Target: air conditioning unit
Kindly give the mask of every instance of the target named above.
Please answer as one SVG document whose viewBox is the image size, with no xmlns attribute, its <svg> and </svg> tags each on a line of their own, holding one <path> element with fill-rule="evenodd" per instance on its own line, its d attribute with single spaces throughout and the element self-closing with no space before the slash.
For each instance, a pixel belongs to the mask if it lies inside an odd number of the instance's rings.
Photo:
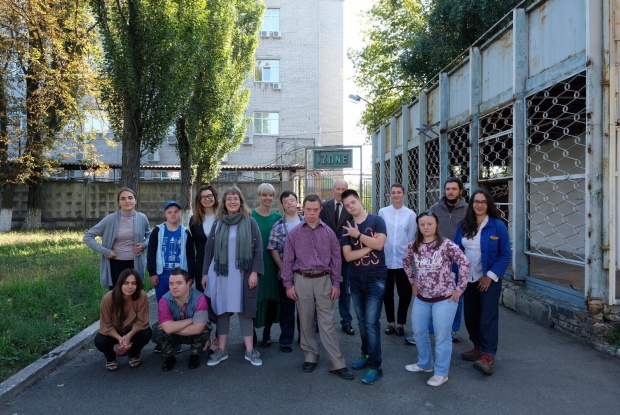
<svg viewBox="0 0 620 415">
<path fill-rule="evenodd" d="M 276 38 L 280 38 L 281 36 L 281 32 L 279 31 L 273 31 L 272 34 L 273 37 Z"/>
<path fill-rule="evenodd" d="M 247 135 L 242 143 L 242 144 L 247 145 L 252 145 L 253 143 L 253 137 Z"/>
<path fill-rule="evenodd" d="M 272 83 L 272 88 L 275 90 L 281 90 L 282 88 L 282 84 L 280 83 Z"/>
<path fill-rule="evenodd" d="M 260 31 L 260 36 L 263 37 L 267 37 L 271 36 L 271 32 L 269 31 Z"/>
<path fill-rule="evenodd" d="M 159 149 L 154 152 L 148 153 L 147 157 L 147 161 L 150 162 L 156 162 L 160 161 Z"/>
</svg>

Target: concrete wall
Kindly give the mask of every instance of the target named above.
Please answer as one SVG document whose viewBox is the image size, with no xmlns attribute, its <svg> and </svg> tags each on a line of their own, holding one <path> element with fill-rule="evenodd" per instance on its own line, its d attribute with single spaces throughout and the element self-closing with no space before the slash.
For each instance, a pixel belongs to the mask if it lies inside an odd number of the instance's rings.
<svg viewBox="0 0 620 415">
<path fill-rule="evenodd" d="M 70 181 L 47 181 L 42 187 L 42 227 L 47 229 L 68 228 L 87 228 L 92 226 L 108 214 L 117 210 L 116 196 L 119 186 L 113 183 Z M 153 226 L 165 220 L 163 209 L 164 203 L 169 200 L 179 200 L 181 192 L 180 182 L 141 182 L 137 208 L 141 212 L 146 214 Z M 220 193 L 230 186 L 235 185 L 240 188 L 250 207 L 254 209 L 258 204 L 258 199 L 255 192 L 260 182 L 220 182 L 212 183 Z M 26 214 L 28 192 L 26 186 L 21 186 L 16 189 L 12 222 L 13 229 L 20 229 Z M 285 190 L 293 190 L 293 182 L 271 182 L 275 189 L 274 210 L 281 210 L 278 195 Z"/>
</svg>

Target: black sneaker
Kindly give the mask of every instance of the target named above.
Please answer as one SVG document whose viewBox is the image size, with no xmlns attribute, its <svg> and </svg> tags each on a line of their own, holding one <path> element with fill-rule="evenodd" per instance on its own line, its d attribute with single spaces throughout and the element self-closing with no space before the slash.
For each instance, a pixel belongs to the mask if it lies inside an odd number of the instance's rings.
<svg viewBox="0 0 620 415">
<path fill-rule="evenodd" d="M 194 369 L 199 367 L 200 363 L 200 356 L 194 354 L 190 356 L 188 364 L 188 368 L 190 369 Z"/>
<path fill-rule="evenodd" d="M 172 369 L 176 363 L 176 357 L 174 356 L 169 356 L 164 362 L 162 369 L 164 371 L 168 371 L 172 370 Z"/>
</svg>

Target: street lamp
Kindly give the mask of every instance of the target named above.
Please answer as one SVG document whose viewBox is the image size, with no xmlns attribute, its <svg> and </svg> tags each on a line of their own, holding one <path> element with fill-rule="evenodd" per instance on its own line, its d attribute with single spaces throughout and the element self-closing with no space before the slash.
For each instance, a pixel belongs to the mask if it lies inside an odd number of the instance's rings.
<svg viewBox="0 0 620 415">
<path fill-rule="evenodd" d="M 358 95 L 354 94 L 349 94 L 348 99 L 355 103 L 360 103 L 358 102 L 363 101 L 372 107 L 373 113 L 373 121 L 374 125 L 373 127 L 376 132 L 377 126 L 376 111 L 374 103 L 373 103 L 362 97 Z"/>
</svg>

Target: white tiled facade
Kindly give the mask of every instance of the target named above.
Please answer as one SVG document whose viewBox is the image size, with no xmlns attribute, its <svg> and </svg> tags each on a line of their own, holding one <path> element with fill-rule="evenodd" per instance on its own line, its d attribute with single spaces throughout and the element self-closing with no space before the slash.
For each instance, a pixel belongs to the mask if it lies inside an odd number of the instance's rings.
<svg viewBox="0 0 620 415">
<path fill-rule="evenodd" d="M 279 78 L 271 78 L 277 81 L 258 81 L 254 78 L 246 80 L 246 85 L 252 92 L 246 115 L 253 119 L 256 113 L 275 113 L 278 118 L 277 134 L 263 134 L 253 121 L 248 127 L 246 144 L 228 156 L 228 165 L 258 165 L 302 163 L 304 155 L 303 148 L 318 145 L 343 145 L 343 84 L 342 73 L 344 61 L 343 28 L 343 0 L 266 0 L 267 9 L 256 54 L 257 64 L 261 61 L 274 61 L 279 68 Z M 279 15 L 279 28 L 276 20 L 275 16 Z"/>
</svg>

